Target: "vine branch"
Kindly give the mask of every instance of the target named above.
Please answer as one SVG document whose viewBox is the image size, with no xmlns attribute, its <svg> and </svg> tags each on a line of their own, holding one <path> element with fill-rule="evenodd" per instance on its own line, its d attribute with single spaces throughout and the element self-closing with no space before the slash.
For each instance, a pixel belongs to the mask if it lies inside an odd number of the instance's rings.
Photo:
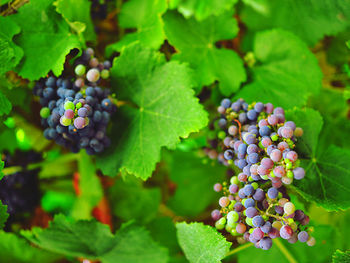
<svg viewBox="0 0 350 263">
<path fill-rule="evenodd" d="M 7 16 L 15 13 L 20 7 L 29 2 L 29 0 L 14 0 L 13 2 L 8 4 L 8 6 L 5 10 L 0 13 L 0 16 Z"/>
<path fill-rule="evenodd" d="M 281 241 L 277 238 L 273 239 L 274 244 L 275 243 L 282 253 L 290 263 L 298 263 L 294 257 L 292 255 L 286 248 Z"/>
<path fill-rule="evenodd" d="M 253 243 L 249 243 L 251 242 L 247 243 L 237 247 L 234 249 L 228 252 L 225 256 L 226 257 L 230 256 L 239 252 L 243 250 L 252 246 L 253 246 Z"/>
</svg>

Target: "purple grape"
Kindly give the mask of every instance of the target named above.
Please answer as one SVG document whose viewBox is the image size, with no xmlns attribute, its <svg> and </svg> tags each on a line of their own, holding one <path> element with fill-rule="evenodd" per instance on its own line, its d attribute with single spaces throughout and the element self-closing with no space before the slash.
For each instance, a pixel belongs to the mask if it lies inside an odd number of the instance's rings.
<svg viewBox="0 0 350 263">
<path fill-rule="evenodd" d="M 254 187 L 252 185 L 248 184 L 243 188 L 243 190 L 246 196 L 250 196 L 253 195 L 253 194 L 255 191 Z"/>
<path fill-rule="evenodd" d="M 250 144 L 247 148 L 247 154 L 256 153 L 257 153 L 259 148 L 258 147 L 258 146 L 254 144 Z"/>
<path fill-rule="evenodd" d="M 221 106 L 225 108 L 225 109 L 230 108 L 231 104 L 231 100 L 227 98 L 223 99 L 221 102 Z"/>
<path fill-rule="evenodd" d="M 254 164 L 258 163 L 259 161 L 259 155 L 256 153 L 250 153 L 252 154 L 248 154 L 248 159 L 249 163 Z"/>
<path fill-rule="evenodd" d="M 68 119 L 73 119 L 74 117 L 74 111 L 70 109 L 69 109 L 65 111 L 64 116 Z"/>
<path fill-rule="evenodd" d="M 248 198 L 244 203 L 244 207 L 246 208 L 253 207 L 255 206 L 255 202 L 252 198 Z"/>
<path fill-rule="evenodd" d="M 261 228 L 262 231 L 266 234 L 268 234 L 270 231 L 272 227 L 271 223 L 268 221 L 266 222 L 265 223 Z"/>
<path fill-rule="evenodd" d="M 261 189 L 259 188 L 257 188 L 253 196 L 253 199 L 257 201 L 261 201 L 264 200 L 265 196 L 265 192 Z"/>
<path fill-rule="evenodd" d="M 292 138 L 294 132 L 292 128 L 285 126 L 281 128 L 281 133 L 282 137 L 287 138 Z"/>
<path fill-rule="evenodd" d="M 293 233 L 293 231 L 291 227 L 287 225 L 284 225 L 280 230 L 280 236 L 284 239 L 290 239 L 292 237 Z"/>
<path fill-rule="evenodd" d="M 237 193 L 239 189 L 238 185 L 234 184 L 231 184 L 229 187 L 229 192 L 233 194 L 233 193 Z"/>
<path fill-rule="evenodd" d="M 256 227 L 260 227 L 264 225 L 265 223 L 264 219 L 259 215 L 258 215 L 254 217 L 252 221 L 252 222 L 255 228 Z"/>
<path fill-rule="evenodd" d="M 84 118 L 87 116 L 88 110 L 87 108 L 83 107 L 79 109 L 78 112 L 78 116 Z"/>
<path fill-rule="evenodd" d="M 301 242 L 307 242 L 307 241 L 309 237 L 308 233 L 305 231 L 301 231 L 298 235 L 298 240 Z"/>
<path fill-rule="evenodd" d="M 294 178 L 295 179 L 300 180 L 304 178 L 305 174 L 305 170 L 301 167 L 298 167 L 293 170 Z"/>
<path fill-rule="evenodd" d="M 84 128 L 85 124 L 86 124 L 86 120 L 85 119 L 81 117 L 77 117 L 74 121 L 74 126 L 78 129 L 80 129 Z"/>
<path fill-rule="evenodd" d="M 278 122 L 278 117 L 275 115 L 272 115 L 268 116 L 268 123 L 271 125 L 276 125 Z"/>
<path fill-rule="evenodd" d="M 263 111 L 264 109 L 264 104 L 261 102 L 257 102 L 254 107 L 254 110 L 259 113 Z"/>
<path fill-rule="evenodd" d="M 269 103 L 268 103 L 266 104 L 265 105 L 265 112 L 269 114 L 271 114 L 272 113 L 274 108 L 273 104 Z"/>
<path fill-rule="evenodd" d="M 279 150 L 277 149 L 275 149 L 271 151 L 270 157 L 273 162 L 279 162 L 281 160 L 282 156 L 282 152 Z"/>
<path fill-rule="evenodd" d="M 272 160 L 270 158 L 264 157 L 261 161 L 261 166 L 262 166 L 267 169 L 269 169 L 273 168 L 274 164 Z"/>
<path fill-rule="evenodd" d="M 258 215 L 258 213 L 257 209 L 253 207 L 250 207 L 246 209 L 246 215 L 248 218 L 252 218 Z"/>
<path fill-rule="evenodd" d="M 261 140 L 261 144 L 266 148 L 272 144 L 272 142 L 270 138 L 266 136 L 264 136 Z"/>
<path fill-rule="evenodd" d="M 272 187 L 270 188 L 269 188 L 267 193 L 269 197 L 269 198 L 273 199 L 277 198 L 278 194 L 278 190 L 276 188 Z"/>
<path fill-rule="evenodd" d="M 261 239 L 259 243 L 260 248 L 264 250 L 269 250 L 272 246 L 272 239 L 269 237 L 265 237 Z"/>
<path fill-rule="evenodd" d="M 216 183 L 213 188 L 214 188 L 215 193 L 216 192 L 220 192 L 222 189 L 222 185 L 220 183 Z"/>
<path fill-rule="evenodd" d="M 298 154 L 294 151 L 290 151 L 286 154 L 286 158 L 290 160 L 291 162 L 295 162 L 298 158 Z"/>
<path fill-rule="evenodd" d="M 212 211 L 211 214 L 212 219 L 216 221 L 220 219 L 221 218 L 221 214 L 219 210 L 217 209 L 216 209 Z"/>
<path fill-rule="evenodd" d="M 264 234 L 259 227 L 258 227 L 254 229 L 251 235 L 252 237 L 253 238 L 258 241 L 261 240 L 264 236 Z"/>
</svg>

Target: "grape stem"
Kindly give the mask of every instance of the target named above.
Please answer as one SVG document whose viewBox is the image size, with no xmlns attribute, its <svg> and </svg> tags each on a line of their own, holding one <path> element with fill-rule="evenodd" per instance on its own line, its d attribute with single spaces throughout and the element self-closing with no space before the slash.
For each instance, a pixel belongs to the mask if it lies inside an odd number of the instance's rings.
<svg viewBox="0 0 350 263">
<path fill-rule="evenodd" d="M 249 243 L 251 242 L 247 243 L 237 247 L 234 249 L 228 252 L 225 256 L 226 257 L 230 256 L 239 252 L 243 250 L 252 246 L 253 246 L 253 243 Z"/>
<path fill-rule="evenodd" d="M 243 141 L 242 139 L 241 132 L 241 123 L 236 119 L 232 120 L 234 121 L 238 124 L 239 128 L 239 132 L 240 140 Z"/>
<path fill-rule="evenodd" d="M 45 160 L 41 162 L 37 163 L 33 163 L 26 166 L 27 167 L 19 166 L 12 166 L 5 168 L 0 172 L 2 172 L 4 176 L 10 175 L 23 170 L 32 170 L 43 167 L 48 164 L 55 162 L 65 163 L 77 160 L 80 156 L 81 155 L 77 154 L 71 153 L 72 154 L 67 154 L 58 158 L 51 160 Z"/>
<path fill-rule="evenodd" d="M 9 3 L 7 8 L 2 12 L 1 11 L 0 16 L 7 16 L 16 13 L 19 8 L 25 4 L 29 2 L 29 0 L 16 0 L 11 3 Z"/>
<path fill-rule="evenodd" d="M 273 239 L 274 244 L 275 243 L 282 253 L 290 263 L 297 263 L 296 259 L 295 259 L 283 244 L 278 238 L 274 238 L 276 239 Z"/>
<path fill-rule="evenodd" d="M 159 209 L 159 213 L 166 216 L 171 217 L 174 222 L 183 221 L 186 219 L 182 218 L 184 217 L 178 216 L 169 208 L 165 205 L 164 204 L 160 204 Z"/>
</svg>

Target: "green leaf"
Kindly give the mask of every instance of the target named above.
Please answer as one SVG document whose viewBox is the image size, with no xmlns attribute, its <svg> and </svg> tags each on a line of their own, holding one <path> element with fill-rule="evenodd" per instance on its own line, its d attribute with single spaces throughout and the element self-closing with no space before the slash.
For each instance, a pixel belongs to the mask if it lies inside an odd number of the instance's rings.
<svg viewBox="0 0 350 263">
<path fill-rule="evenodd" d="M 167 0 L 131 0 L 124 3 L 118 16 L 119 23 L 122 28 L 136 28 L 136 32 L 126 34 L 120 41 L 107 47 L 107 54 L 111 54 L 114 51 L 120 51 L 124 47 L 131 43 L 138 41 L 145 46 L 157 49 L 161 46 L 165 38 L 163 30 L 163 23 L 161 17 L 167 8 Z"/>
<path fill-rule="evenodd" d="M 295 181 L 295 186 L 299 193 L 307 200 L 315 202 L 328 210 L 336 210 L 350 208 L 350 201 L 348 197 L 350 192 L 350 150 L 341 148 L 332 144 L 327 144 L 327 147 L 320 147 L 323 145 L 318 140 L 322 127 L 323 123 L 321 115 L 317 111 L 310 109 L 303 109 L 305 110 L 295 109 L 297 110 L 286 112 L 287 119 L 293 120 L 297 126 L 302 127 L 304 131 L 304 135 L 297 141 L 297 148 L 301 165 L 305 170 L 306 174 L 304 179 L 300 181 Z"/>
<path fill-rule="evenodd" d="M 328 225 L 318 225 L 320 226 L 315 226 L 315 230 L 313 234 L 316 240 L 316 244 L 312 247 L 310 247 L 305 243 L 298 242 L 294 244 L 290 244 L 285 240 L 279 238 L 278 242 L 279 241 L 296 261 L 295 262 L 309 263 L 322 262 L 329 262 L 332 254 L 334 250 L 337 245 L 337 239 L 334 228 Z M 272 248 L 267 251 L 257 249 L 253 246 L 249 248 L 245 249 L 238 253 L 238 262 L 241 263 L 264 263 L 269 262 L 288 263 L 292 262 L 287 259 L 282 250 L 281 251 L 274 241 Z"/>
<path fill-rule="evenodd" d="M 177 255 L 181 250 L 181 249 L 177 241 L 176 234 L 176 229 L 174 223 L 170 217 L 158 217 L 148 224 L 147 223 L 147 228 L 150 232 L 151 235 L 154 240 L 163 246 L 168 248 L 169 252 L 173 255 Z"/>
<path fill-rule="evenodd" d="M 196 132 L 207 124 L 208 120 L 207 114 L 194 96 L 192 72 L 187 66 L 176 62 L 165 62 L 164 56 L 159 53 L 134 44 L 124 49 L 120 57 L 115 60 L 111 70 L 112 80 L 112 90 L 118 94 L 118 99 L 132 102 L 133 106 L 126 105 L 117 111 L 113 134 L 114 144 L 105 154 L 97 158 L 97 166 L 102 169 L 103 173 L 112 176 L 116 175 L 118 171 L 132 174 L 145 180 L 150 176 L 160 158 L 160 151 L 163 146 L 174 147 L 179 141 L 179 137 L 185 138 L 192 132 Z"/>
<path fill-rule="evenodd" d="M 9 214 L 7 212 L 7 205 L 3 205 L 2 201 L 0 199 L 0 229 L 4 228 L 6 222 L 9 216 Z M 0 163 L 0 180 L 2 179 L 1 172 L 2 168 L 3 170 L 4 164 L 1 160 Z"/>
<path fill-rule="evenodd" d="M 219 81 L 219 87 L 221 92 L 225 95 L 229 95 L 238 90 L 241 83 L 246 80 L 246 74 L 244 69 L 242 59 L 233 51 L 225 48 L 220 49 L 216 48 L 215 43 L 220 40 L 232 39 L 237 35 L 238 29 L 237 22 L 233 17 L 233 12 L 227 12 L 217 17 L 212 16 L 200 22 L 196 21 L 194 18 L 186 19 L 178 13 L 173 11 L 168 11 L 163 17 L 165 25 L 164 29 L 168 40 L 176 49 L 178 53 L 172 56 L 172 60 L 178 60 L 189 63 L 191 67 L 195 70 L 196 78 L 200 87 L 206 85 L 211 85 L 215 80 Z"/>
<path fill-rule="evenodd" d="M 241 14 L 241 18 L 250 29 L 255 30 L 260 30 L 274 28 L 282 28 L 291 31 L 309 44 L 314 45 L 317 41 L 321 39 L 326 35 L 334 35 L 344 30 L 349 25 L 350 13 L 350 0 L 286 0 L 282 2 L 278 0 L 244 0 L 245 6 Z"/>
<path fill-rule="evenodd" d="M 309 95 L 314 93 L 318 93 L 321 87 L 322 73 L 318 65 L 318 62 L 314 55 L 310 52 L 304 42 L 292 34 L 282 30 L 276 29 L 274 30 L 261 32 L 256 35 L 254 43 L 254 54 L 257 61 L 256 66 L 252 67 L 253 81 L 241 89 L 235 97 L 241 97 L 249 101 L 256 101 L 269 102 L 287 108 L 291 108 L 295 106 L 301 106 L 305 104 Z"/>
<path fill-rule="evenodd" d="M 20 35 L 13 41 L 24 50 L 24 57 L 16 69 L 19 75 L 30 80 L 36 80 L 47 75 L 51 70 L 56 76 L 60 75 L 63 69 L 65 58 L 71 49 L 80 47 L 77 37 L 69 31 L 69 26 L 59 13 L 55 12 L 55 8 L 52 4 L 53 0 L 39 0 L 32 1 L 19 9 L 17 14 L 8 17 L 5 19 L 11 19 L 19 25 L 22 30 Z"/>
<path fill-rule="evenodd" d="M 181 0 L 170 0 L 170 4 L 171 8 L 177 7 L 179 12 L 186 18 L 193 16 L 198 20 L 202 20 L 212 15 L 218 16 L 227 11 L 233 8 L 233 7 L 239 0 L 185 0 L 187 1 Z"/>
<path fill-rule="evenodd" d="M 158 211 L 161 200 L 161 193 L 159 188 L 146 188 L 142 186 L 142 182 L 134 177 L 127 176 L 125 180 L 118 180 L 110 190 L 110 200 L 114 200 L 111 205 L 114 215 L 126 221 L 134 219 L 139 223 L 146 223 L 153 219 L 156 215 Z"/>
<path fill-rule="evenodd" d="M 323 117 L 324 123 L 322 131 L 319 142 L 319 147 L 327 148 L 329 144 L 334 144 L 340 147 L 350 148 L 350 140 L 348 140 L 347 136 L 344 136 L 345 133 L 350 133 L 350 121 L 347 117 L 348 107 L 346 98 L 344 98 L 344 91 L 337 89 L 322 89 L 320 93 L 316 96 L 311 96 L 308 105 L 319 111 Z"/>
<path fill-rule="evenodd" d="M 220 262 L 225 257 L 229 250 L 231 243 L 227 242 L 225 238 L 212 227 L 201 223 L 192 223 L 188 224 L 184 222 L 176 224 L 177 232 L 177 236 L 181 247 L 185 254 L 187 259 L 192 263 L 194 262 L 199 263 L 216 263 Z"/>
<path fill-rule="evenodd" d="M 344 252 L 338 249 L 337 251 L 336 249 L 336 253 L 335 251 L 332 258 L 332 263 L 349 263 L 350 261 L 350 250 L 346 251 L 344 251 Z"/>
<path fill-rule="evenodd" d="M 4 17 L 0 17 L 0 75 L 14 68 L 19 62 L 23 56 L 23 50 L 19 47 L 13 43 L 12 39 L 14 35 L 19 34 L 21 30 L 19 26 L 11 20 Z"/>
<path fill-rule="evenodd" d="M 2 262 L 21 263 L 46 262 L 44 263 L 56 262 L 63 257 L 44 251 L 38 248 L 32 246 L 24 239 L 17 236 L 13 233 L 7 233 L 0 230 L 0 257 Z"/>
<path fill-rule="evenodd" d="M 170 198 L 167 205 L 180 216 L 190 216 L 194 217 L 200 213 L 219 198 L 219 194 L 212 190 L 215 183 L 224 181 L 226 167 L 217 165 L 217 162 L 203 163 L 203 158 L 195 156 L 193 152 L 186 153 L 184 152 L 177 151 L 172 154 L 170 161 L 170 172 L 169 170 L 170 179 L 177 184 L 175 195 Z"/>
<path fill-rule="evenodd" d="M 119 231 L 114 236 L 110 231 L 107 225 L 104 225 L 95 221 L 86 221 L 82 220 L 73 222 L 69 222 L 64 216 L 58 214 L 50 224 L 49 228 L 43 229 L 35 228 L 31 231 L 22 231 L 22 234 L 29 240 L 40 247 L 44 249 L 68 256 L 102 260 L 107 263 L 111 262 L 115 263 L 124 262 L 144 262 L 146 263 L 151 262 L 162 263 L 167 261 L 167 251 L 158 245 L 153 241 L 148 233 L 144 228 L 131 224 L 124 224 Z"/>
<path fill-rule="evenodd" d="M 72 215 L 74 219 L 88 219 L 92 218 L 91 213 L 93 209 L 103 197 L 103 190 L 99 179 L 96 174 L 96 168 L 90 157 L 86 153 L 85 151 L 80 151 L 80 158 L 78 163 L 79 173 L 79 185 L 80 193 L 77 198 L 73 208 Z"/>
<path fill-rule="evenodd" d="M 56 11 L 61 14 L 74 31 L 75 31 L 79 34 L 83 33 L 84 37 L 87 41 L 96 41 L 96 36 L 93 23 L 91 19 L 90 8 L 91 10 L 91 2 L 87 0 L 57 0 L 54 4 L 56 7 Z"/>
<path fill-rule="evenodd" d="M 4 115 L 5 114 L 9 114 L 12 108 L 12 106 L 10 102 L 2 92 L 1 90 L 0 92 L 0 116 Z"/>
<path fill-rule="evenodd" d="M 123 225 L 116 235 L 116 244 L 114 248 L 108 253 L 101 257 L 103 263 L 123 263 L 127 262 L 140 263 L 166 263 L 168 260 L 168 254 L 167 249 L 163 248 L 153 241 L 148 232 L 142 227 L 131 224 Z"/>
</svg>

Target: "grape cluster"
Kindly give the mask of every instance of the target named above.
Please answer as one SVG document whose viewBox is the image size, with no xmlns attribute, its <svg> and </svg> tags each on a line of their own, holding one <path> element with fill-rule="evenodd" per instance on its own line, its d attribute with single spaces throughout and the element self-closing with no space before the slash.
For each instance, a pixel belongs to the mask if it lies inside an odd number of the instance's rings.
<svg viewBox="0 0 350 263">
<path fill-rule="evenodd" d="M 296 138 L 302 136 L 303 130 L 297 127 L 294 122 L 285 120 L 284 110 L 278 107 L 274 108 L 271 103 L 264 104 L 259 102 L 248 105 L 244 100 L 240 99 L 232 103 L 229 99 L 223 99 L 218 109 L 220 116 L 217 120 L 216 124 L 219 130 L 215 139 L 211 141 L 212 148 L 207 148 L 206 151 L 210 158 L 217 158 L 220 163 L 239 171 L 237 175 L 233 175 L 230 180 L 230 184 L 224 183 L 218 183 L 214 185 L 214 191 L 223 192 L 223 196 L 219 199 L 220 210 L 216 209 L 212 213 L 212 217 L 216 222 L 216 228 L 220 230 L 225 229 L 234 236 L 239 236 L 239 242 L 251 241 L 258 248 L 266 250 L 272 247 L 272 239 L 280 237 L 294 243 L 298 241 L 305 242 L 311 246 L 315 244 L 315 239 L 311 236 L 312 228 L 308 228 L 309 218 L 302 210 L 296 210 L 295 206 L 290 200 L 285 185 L 290 185 L 294 180 L 301 180 L 305 175 L 304 169 L 299 166 L 300 162 L 295 147 Z"/>
<path fill-rule="evenodd" d="M 22 166 L 23 170 L 10 175 L 5 176 L 0 182 L 0 199 L 3 204 L 7 205 L 7 211 L 10 216 L 8 220 L 7 225 L 14 221 L 16 216 L 18 218 L 19 214 L 26 212 L 31 212 L 40 202 L 41 195 L 40 193 L 38 181 L 38 175 L 39 169 L 29 170 L 26 169 L 27 165 L 31 163 L 40 162 L 42 159 L 41 155 L 33 151 L 26 152 L 18 151 L 18 150 L 12 155 L 5 153 L 2 155 L 2 159 L 5 163 L 6 168 L 13 166 Z"/>
<path fill-rule="evenodd" d="M 84 148 L 88 154 L 95 154 L 101 152 L 110 145 L 110 140 L 105 133 L 110 119 L 110 115 L 115 111 L 116 107 L 109 97 L 110 94 L 109 89 L 103 89 L 99 86 L 104 83 L 109 77 L 109 70 L 112 64 L 108 61 L 101 63 L 94 56 L 94 52 L 90 47 L 84 51 L 80 57 L 75 60 L 74 77 L 70 78 L 57 77 L 52 76 L 38 81 L 33 90 L 34 94 L 40 97 L 42 124 L 45 128 L 44 133 L 45 138 L 51 140 L 55 140 L 58 144 L 70 149 L 73 152 L 77 152 L 81 149 Z"/>
</svg>

